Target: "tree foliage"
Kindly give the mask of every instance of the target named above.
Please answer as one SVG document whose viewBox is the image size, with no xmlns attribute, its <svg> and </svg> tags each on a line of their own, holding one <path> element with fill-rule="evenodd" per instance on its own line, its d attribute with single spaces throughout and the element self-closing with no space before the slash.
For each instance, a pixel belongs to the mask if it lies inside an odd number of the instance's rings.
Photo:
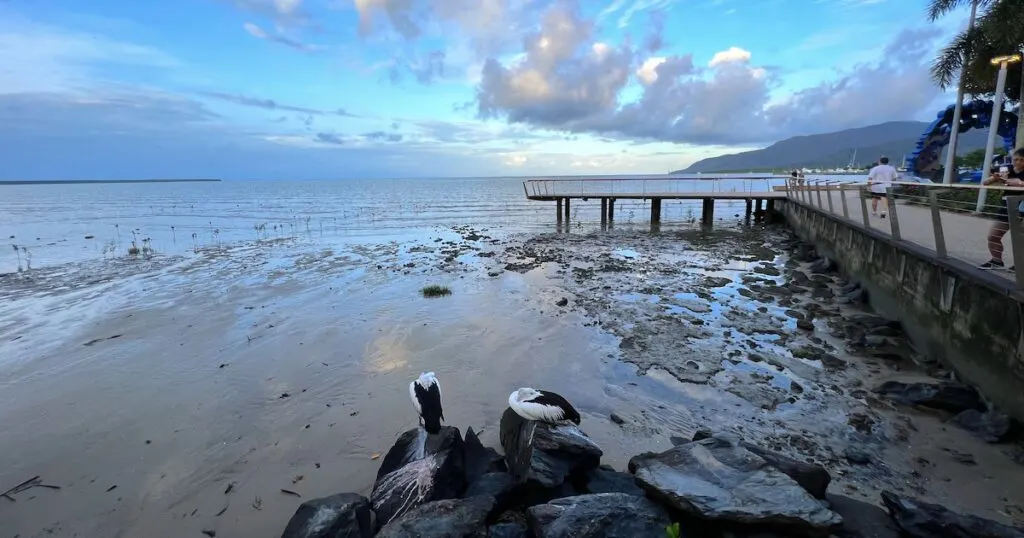
<svg viewBox="0 0 1024 538">
<path fill-rule="evenodd" d="M 964 74 L 965 92 L 972 95 L 994 95 L 999 67 L 990 64 L 991 57 L 1024 51 L 1024 0 L 979 0 L 978 16 L 972 29 L 965 29 L 955 36 L 951 42 L 945 46 L 932 64 L 932 76 L 936 83 L 944 89 L 956 86 L 966 58 L 966 70 Z M 928 9 L 928 18 L 933 21 L 955 9 L 972 4 L 970 0 L 932 0 Z M 1020 97 L 1022 62 L 1009 67 L 1005 93 L 1009 99 L 1017 101 Z"/>
<path fill-rule="evenodd" d="M 960 156 L 955 157 L 955 167 L 966 167 L 974 169 L 981 167 L 984 162 L 985 154 L 985 149 L 977 149 Z"/>
</svg>

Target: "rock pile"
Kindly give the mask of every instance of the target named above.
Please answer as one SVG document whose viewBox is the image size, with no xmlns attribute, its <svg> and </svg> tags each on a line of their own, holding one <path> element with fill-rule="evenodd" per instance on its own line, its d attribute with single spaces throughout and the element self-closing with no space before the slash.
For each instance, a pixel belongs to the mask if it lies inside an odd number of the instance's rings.
<svg viewBox="0 0 1024 538">
<path fill-rule="evenodd" d="M 938 506 L 884 492 L 881 499 L 889 514 L 878 507 L 826 493 L 831 478 L 823 467 L 790 459 L 729 435 L 699 431 L 693 440 L 673 439 L 676 446 L 664 452 L 639 454 L 630 460 L 627 474 L 600 464 L 601 449 L 576 425 L 553 425 L 524 420 L 507 411 L 501 422 L 501 443 L 505 456 L 483 445 L 470 427 L 463 438 L 458 428 L 446 427 L 433 436 L 417 428 L 403 433 L 383 461 L 369 499 L 351 492 L 304 502 L 289 521 L 282 538 L 367 538 L 371 537 L 466 538 L 663 538 L 674 535 L 668 528 L 678 522 L 681 536 L 752 538 L 795 537 L 892 537 L 905 536 L 937 538 L 981 537 L 1024 538 L 1024 531 L 972 516 L 960 515 Z"/>
</svg>

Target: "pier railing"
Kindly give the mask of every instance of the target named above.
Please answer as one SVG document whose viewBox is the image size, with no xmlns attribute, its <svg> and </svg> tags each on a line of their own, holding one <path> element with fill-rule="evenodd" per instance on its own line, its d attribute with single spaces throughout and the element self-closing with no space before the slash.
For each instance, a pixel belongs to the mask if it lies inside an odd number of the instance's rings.
<svg viewBox="0 0 1024 538">
<path fill-rule="evenodd" d="M 912 243 L 931 251 L 937 259 L 955 259 L 1015 281 L 1019 290 L 1024 288 L 1024 225 L 1019 207 L 1024 200 L 1024 187 L 989 186 L 908 182 L 895 182 L 877 197 L 872 197 L 868 183 L 863 181 L 817 179 L 795 180 L 786 178 L 786 197 L 790 200 L 842 219 L 852 226 L 875 230 L 891 236 L 893 240 Z M 998 242 L 988 240 L 994 224 L 1005 223 L 1006 235 Z M 1001 247 L 1003 267 L 984 267 L 993 257 L 993 249 L 998 255 Z"/>
<path fill-rule="evenodd" d="M 785 189 L 785 176 L 731 177 L 709 177 L 705 178 L 677 177 L 660 175 L 644 177 L 596 178 L 592 177 L 578 178 L 532 179 L 523 182 L 524 190 L 528 199 L 551 199 L 561 197 L 623 197 L 680 195 L 711 193 L 745 193 L 749 194 L 779 192 Z"/>
</svg>

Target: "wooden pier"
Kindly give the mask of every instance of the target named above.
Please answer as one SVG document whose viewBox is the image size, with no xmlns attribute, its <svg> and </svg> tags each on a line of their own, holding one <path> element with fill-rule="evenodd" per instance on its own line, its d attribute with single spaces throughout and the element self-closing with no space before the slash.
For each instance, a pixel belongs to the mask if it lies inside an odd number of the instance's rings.
<svg viewBox="0 0 1024 538">
<path fill-rule="evenodd" d="M 574 200 L 586 202 L 594 198 L 600 202 L 601 223 L 615 220 L 615 202 L 619 200 L 651 200 L 651 223 L 661 223 L 662 205 L 663 200 L 702 200 L 702 223 L 710 226 L 714 217 L 714 201 L 719 200 L 744 200 L 746 204 L 746 216 L 768 214 L 774 212 L 774 200 L 786 198 L 785 176 L 683 178 L 670 176 L 651 176 L 623 178 L 576 178 L 536 179 L 524 181 L 524 191 L 528 200 L 556 202 L 557 221 L 570 220 L 570 208 Z"/>
</svg>

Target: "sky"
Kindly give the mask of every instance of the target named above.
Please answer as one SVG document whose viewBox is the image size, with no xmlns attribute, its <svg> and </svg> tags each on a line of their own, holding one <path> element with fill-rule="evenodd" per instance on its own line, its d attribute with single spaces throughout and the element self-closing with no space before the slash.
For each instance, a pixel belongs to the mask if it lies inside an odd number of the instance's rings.
<svg viewBox="0 0 1024 538">
<path fill-rule="evenodd" d="M 893 120 L 930 120 L 956 97 L 933 86 L 927 69 L 938 48 L 966 23 L 966 13 L 957 12 L 932 24 L 925 17 L 926 0 L 458 0 L 176 0 L 170 3 L 129 0 L 0 0 L 0 180 L 153 178 L 298 179 L 589 174 L 661 174 L 703 158 L 757 148 L 791 136 L 830 132 Z"/>
</svg>

